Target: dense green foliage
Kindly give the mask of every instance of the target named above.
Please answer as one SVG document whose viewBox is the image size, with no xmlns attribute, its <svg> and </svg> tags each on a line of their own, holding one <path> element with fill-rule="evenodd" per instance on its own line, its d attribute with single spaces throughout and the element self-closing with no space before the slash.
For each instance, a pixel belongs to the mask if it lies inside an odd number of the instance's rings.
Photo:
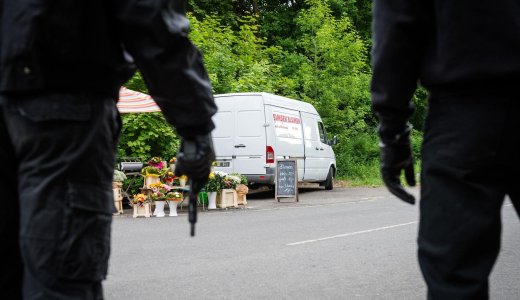
<svg viewBox="0 0 520 300">
<path fill-rule="evenodd" d="M 190 37 L 203 53 L 206 67 L 210 76 L 215 94 L 237 92 L 268 92 L 305 101 L 314 105 L 324 120 L 329 135 L 338 135 L 341 142 L 335 147 L 340 177 L 362 184 L 376 184 L 380 182 L 378 173 L 379 153 L 376 131 L 377 121 L 370 109 L 369 85 L 371 74 L 369 60 L 370 42 L 371 0 L 190 0 L 188 8 L 192 29 Z M 123 115 L 124 128 L 119 151 L 119 155 L 151 157 L 156 155 L 169 158 L 174 153 L 179 140 L 159 114 Z M 418 111 L 411 120 L 416 130 L 413 135 L 414 150 L 418 158 L 422 126 L 426 108 L 426 92 L 420 88 L 413 99 Z M 146 93 L 146 88 L 140 75 L 136 74 L 125 86 Z"/>
<path fill-rule="evenodd" d="M 126 114 L 122 115 L 123 126 L 118 151 L 118 156 L 123 157 L 140 157 L 145 161 L 159 153 L 161 157 L 171 158 L 175 155 L 179 145 L 179 141 L 176 135 L 170 126 L 165 121 L 160 113 L 149 113 L 145 114 Z"/>
</svg>

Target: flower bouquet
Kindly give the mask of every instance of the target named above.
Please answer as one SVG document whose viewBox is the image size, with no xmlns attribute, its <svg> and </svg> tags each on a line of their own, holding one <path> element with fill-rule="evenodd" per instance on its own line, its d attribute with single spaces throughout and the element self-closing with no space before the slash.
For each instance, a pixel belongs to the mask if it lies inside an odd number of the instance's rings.
<svg viewBox="0 0 520 300">
<path fill-rule="evenodd" d="M 171 191 L 166 194 L 166 200 L 168 201 L 169 209 L 170 207 L 170 212 L 169 216 L 177 216 L 177 204 L 183 200 L 183 194 L 177 191 Z"/>
<path fill-rule="evenodd" d="M 238 184 L 239 184 L 241 180 L 240 177 L 239 177 L 235 175 L 226 175 L 223 180 L 222 183 L 222 188 L 225 189 L 235 189 L 237 185 Z"/>
<path fill-rule="evenodd" d="M 144 206 L 144 204 L 149 204 L 150 202 L 150 201 L 146 195 L 142 194 L 138 194 L 133 197 L 133 198 L 130 202 L 131 205 L 134 206 Z"/>
<path fill-rule="evenodd" d="M 113 178 L 113 182 L 122 182 L 127 179 L 127 177 L 124 172 L 118 170 L 114 170 Z"/>
<path fill-rule="evenodd" d="M 152 176 L 157 177 L 161 176 L 165 174 L 167 170 L 165 164 L 161 159 L 160 157 L 152 157 L 148 162 L 148 166 L 144 167 L 141 171 L 141 175 L 146 176 Z"/>
<path fill-rule="evenodd" d="M 179 202 L 183 200 L 183 194 L 177 191 L 171 191 L 166 194 L 166 200 L 171 201 L 175 201 Z"/>
<path fill-rule="evenodd" d="M 225 173 L 217 171 L 209 174 L 208 182 L 205 186 L 205 190 L 208 192 L 219 192 L 222 188 L 222 182 L 227 173 Z"/>
<path fill-rule="evenodd" d="M 148 187 L 151 189 L 150 194 L 151 199 L 155 202 L 155 209 L 153 213 L 154 216 L 159 217 L 164 217 L 165 215 L 164 210 L 165 200 L 167 200 L 167 193 L 171 190 L 170 186 L 161 182 L 157 182 L 152 184 Z"/>
<path fill-rule="evenodd" d="M 149 187 L 151 190 L 150 196 L 152 201 L 165 201 L 167 197 L 166 198 L 167 193 L 171 190 L 170 186 L 161 182 L 157 182 L 150 185 Z"/>
<path fill-rule="evenodd" d="M 178 177 L 174 175 L 175 174 L 171 171 L 168 171 L 163 177 L 163 181 L 170 186 L 175 185 L 176 182 L 178 182 Z"/>
<path fill-rule="evenodd" d="M 146 195 L 142 194 L 136 194 L 130 202 L 134 209 L 133 216 L 134 218 L 142 216 L 145 217 L 150 217 L 150 201 L 148 197 Z"/>
<path fill-rule="evenodd" d="M 144 167 L 141 171 L 141 175 L 145 177 L 144 185 L 145 187 L 149 187 L 151 183 L 156 183 L 160 181 L 159 177 L 163 176 L 167 171 L 165 164 L 161 159 L 160 157 L 154 157 L 148 161 L 148 166 Z"/>
</svg>

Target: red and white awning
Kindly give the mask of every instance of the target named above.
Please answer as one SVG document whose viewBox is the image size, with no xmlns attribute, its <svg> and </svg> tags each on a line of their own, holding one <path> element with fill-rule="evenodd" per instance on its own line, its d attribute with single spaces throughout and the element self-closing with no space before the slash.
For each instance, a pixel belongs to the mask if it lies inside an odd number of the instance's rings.
<svg viewBox="0 0 520 300">
<path fill-rule="evenodd" d="M 130 113 L 153 112 L 157 112 L 161 110 L 149 95 L 128 89 L 122 86 L 119 93 L 119 100 L 117 104 L 118 109 L 120 113 Z"/>
</svg>

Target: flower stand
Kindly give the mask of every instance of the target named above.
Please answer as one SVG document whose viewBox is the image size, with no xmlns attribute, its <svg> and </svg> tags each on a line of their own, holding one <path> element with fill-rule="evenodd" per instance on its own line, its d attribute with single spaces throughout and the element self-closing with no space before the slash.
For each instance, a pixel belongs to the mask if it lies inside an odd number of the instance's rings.
<svg viewBox="0 0 520 300">
<path fill-rule="evenodd" d="M 238 184 L 235 189 L 237 193 L 238 203 L 240 205 L 247 205 L 247 202 L 246 195 L 248 192 L 248 188 L 246 185 L 242 184 Z"/>
<path fill-rule="evenodd" d="M 151 213 L 151 208 L 150 203 L 145 203 L 142 205 L 135 204 L 133 207 L 133 218 L 142 217 L 146 217 L 146 218 L 150 217 Z"/>
<path fill-rule="evenodd" d="M 207 192 L 208 196 L 208 209 L 215 209 L 217 208 L 216 203 L 217 196 L 217 192 Z"/>
<path fill-rule="evenodd" d="M 181 199 L 176 199 L 172 200 L 168 200 L 168 204 L 170 211 L 169 215 L 170 217 L 174 216 L 178 216 L 177 211 L 178 203 L 182 201 Z"/>
<path fill-rule="evenodd" d="M 225 208 L 233 206 L 234 207 L 238 207 L 238 200 L 236 191 L 233 189 L 222 189 L 220 192 L 220 196 L 217 200 L 217 206 L 220 208 Z"/>
<path fill-rule="evenodd" d="M 160 182 L 160 178 L 157 176 L 145 176 L 144 179 L 144 188 L 149 188 L 151 184 L 157 183 Z"/>
<path fill-rule="evenodd" d="M 155 209 L 153 215 L 157 217 L 164 217 L 165 215 L 164 210 L 165 202 L 167 201 L 155 201 Z"/>
<path fill-rule="evenodd" d="M 114 204 L 116 211 L 114 214 L 115 215 L 123 214 L 122 195 L 122 183 L 120 182 L 113 182 L 112 186 L 113 188 Z"/>
</svg>

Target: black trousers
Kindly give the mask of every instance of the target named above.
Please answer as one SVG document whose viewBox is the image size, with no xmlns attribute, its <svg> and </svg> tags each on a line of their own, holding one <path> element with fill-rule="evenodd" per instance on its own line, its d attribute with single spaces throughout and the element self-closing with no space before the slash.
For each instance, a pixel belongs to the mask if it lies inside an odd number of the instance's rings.
<svg viewBox="0 0 520 300">
<path fill-rule="evenodd" d="M 3 211 L 0 221 L 0 256 L 3 260 L 0 276 L 0 291 L 3 299 L 103 299 L 101 281 L 106 277 L 110 247 L 111 215 L 114 209 L 111 185 L 113 173 L 115 152 L 120 126 L 120 121 L 114 100 L 104 96 L 68 94 L 58 95 L 53 94 L 44 96 L 0 97 L 0 160 L 2 167 L 0 174 L 0 189 Z"/>
<path fill-rule="evenodd" d="M 510 197 L 518 214 L 520 207 L 520 155 L 517 150 L 520 143 L 519 121 L 520 111 L 520 97 L 501 97 L 481 96 L 479 97 L 443 98 L 431 98 L 425 128 L 422 158 L 420 221 L 418 243 L 418 253 L 420 266 L 428 288 L 428 299 L 488 299 L 488 278 L 500 250 L 501 226 L 501 208 L 506 195 Z"/>
</svg>

